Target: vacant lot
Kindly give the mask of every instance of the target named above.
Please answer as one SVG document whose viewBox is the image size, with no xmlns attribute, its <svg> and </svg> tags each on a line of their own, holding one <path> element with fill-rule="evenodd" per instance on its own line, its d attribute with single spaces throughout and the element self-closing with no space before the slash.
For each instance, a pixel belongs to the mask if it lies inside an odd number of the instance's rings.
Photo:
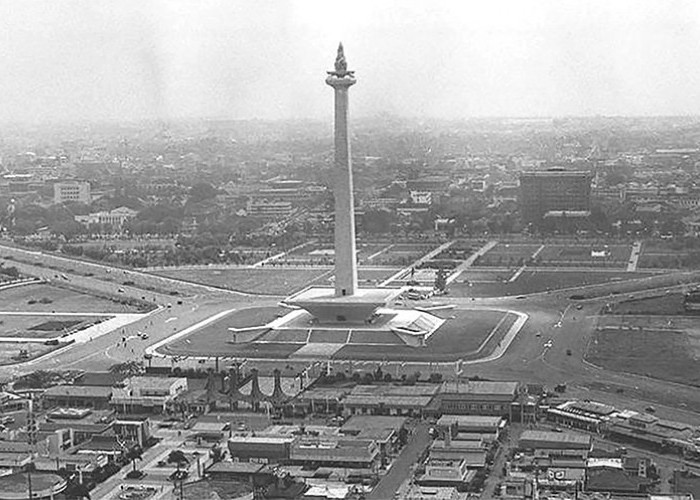
<svg viewBox="0 0 700 500">
<path fill-rule="evenodd" d="M 694 339 L 687 333 L 682 331 L 634 330 L 597 331 L 586 355 L 587 360 L 608 370 L 633 373 L 683 384 L 700 386 L 700 361 Z"/>
<path fill-rule="evenodd" d="M 120 303 L 118 301 L 100 297 L 68 289 L 45 284 L 33 284 L 8 289 L 0 290 L 0 312 L 56 312 L 99 313 L 118 313 L 139 312 L 138 307 Z"/>
<path fill-rule="evenodd" d="M 104 317 L 61 316 L 6 315 L 0 314 L 0 337 L 43 338 L 56 338 L 66 334 L 86 328 L 95 323 L 104 319 Z"/>
<path fill-rule="evenodd" d="M 0 342 L 0 365 L 4 365 L 13 364 L 30 360 L 47 353 L 60 347 L 61 346 L 49 346 L 39 343 L 26 343 L 4 342 Z M 22 354 L 24 350 L 27 354 Z"/>
</svg>

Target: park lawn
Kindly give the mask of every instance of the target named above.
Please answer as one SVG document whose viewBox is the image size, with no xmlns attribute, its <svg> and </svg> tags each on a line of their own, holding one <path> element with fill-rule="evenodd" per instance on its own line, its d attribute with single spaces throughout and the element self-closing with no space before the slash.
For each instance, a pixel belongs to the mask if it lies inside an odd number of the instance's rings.
<svg viewBox="0 0 700 500">
<path fill-rule="evenodd" d="M 349 344 L 390 344 L 403 345 L 403 342 L 394 332 L 380 331 L 354 330 L 351 335 Z"/>
<path fill-rule="evenodd" d="M 541 261 L 545 262 L 574 261 L 578 261 L 593 265 L 608 262 L 625 263 L 629 260 L 632 248 L 631 245 L 616 245 L 594 244 L 568 245 L 558 245 L 554 244 L 545 246 L 538 256 Z M 609 254 L 604 257 L 592 257 L 593 251 L 604 251 Z"/>
<path fill-rule="evenodd" d="M 636 330 L 615 330 L 613 331 L 597 331 L 585 357 L 588 361 L 605 369 L 642 375 L 687 385 L 700 386 L 700 361 L 697 350 L 688 334 L 680 331 Z"/>
<path fill-rule="evenodd" d="M 290 311 L 289 310 L 278 306 L 266 306 L 264 307 L 253 307 L 237 310 L 227 315 L 220 321 L 225 324 L 225 328 L 247 328 L 266 325 Z"/>
<path fill-rule="evenodd" d="M 400 361 L 436 361 L 440 360 L 449 361 L 479 357 L 487 355 L 488 347 L 482 352 L 477 352 L 480 346 L 508 313 L 494 310 L 455 310 L 453 313 L 454 319 L 447 320 L 428 340 L 426 346 L 418 348 L 405 345 L 390 346 L 378 345 L 346 345 L 332 357 L 336 359 L 354 359 Z M 499 328 L 493 340 L 497 343 L 499 339 L 495 339 L 507 331 L 507 328 Z"/>
<path fill-rule="evenodd" d="M 691 316 L 700 314 L 698 311 L 686 311 L 683 306 L 683 295 L 679 293 L 672 293 L 658 296 L 627 300 L 612 304 L 608 310 L 609 314 L 622 315 L 674 315 Z"/>
<path fill-rule="evenodd" d="M 126 304 L 107 298 L 45 284 L 33 284 L 0 290 L 0 312 L 62 312 L 104 314 L 109 313 L 133 313 L 140 312 L 137 306 Z"/>
<path fill-rule="evenodd" d="M 310 268 L 306 269 L 287 269 L 283 267 L 265 266 L 267 267 L 255 268 L 218 269 L 171 269 L 154 272 L 154 274 L 238 291 L 261 294 L 282 295 L 289 295 L 304 288 L 328 273 L 327 269 Z"/>
<path fill-rule="evenodd" d="M 266 333 L 259 339 L 260 341 L 285 343 L 305 343 L 308 337 L 308 330 L 302 329 L 282 329 L 278 330 L 271 330 Z"/>
<path fill-rule="evenodd" d="M 645 273 L 630 273 L 617 271 L 605 272 L 561 271 L 544 271 L 528 268 L 513 282 L 507 281 L 511 277 L 505 273 L 498 273 L 497 276 L 503 277 L 506 281 L 496 282 L 479 282 L 475 280 L 470 284 L 464 283 L 462 277 L 448 286 L 450 295 L 465 297 L 480 297 L 513 296 L 572 288 L 597 284 L 603 284 L 636 279 L 651 276 Z"/>
<path fill-rule="evenodd" d="M 372 284 L 373 283 L 378 283 L 384 280 L 397 273 L 402 268 L 394 267 L 390 267 L 388 268 L 382 268 L 378 269 L 368 268 L 360 268 L 358 272 L 358 280 L 362 283 Z"/>
</svg>

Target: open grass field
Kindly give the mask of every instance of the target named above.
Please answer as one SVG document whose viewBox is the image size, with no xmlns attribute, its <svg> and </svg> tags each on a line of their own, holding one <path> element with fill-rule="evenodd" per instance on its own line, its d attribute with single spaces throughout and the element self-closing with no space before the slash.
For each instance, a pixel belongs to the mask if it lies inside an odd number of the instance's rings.
<svg viewBox="0 0 700 500">
<path fill-rule="evenodd" d="M 401 267 L 409 265 L 438 246 L 437 244 L 408 244 L 402 243 L 390 246 L 386 251 L 372 259 L 372 265 L 389 266 L 394 266 Z"/>
<path fill-rule="evenodd" d="M 632 373 L 688 385 L 700 386 L 700 350 L 697 336 L 681 331 L 644 329 L 646 330 L 613 330 L 597 331 L 585 357 L 590 362 L 609 370 Z"/>
<path fill-rule="evenodd" d="M 644 268 L 677 269 L 698 267 L 694 259 L 689 259 L 690 254 L 696 250 L 695 248 L 689 248 L 670 240 L 652 240 L 644 242 L 642 246 L 638 266 Z"/>
<path fill-rule="evenodd" d="M 484 255 L 477 259 L 475 263 L 476 266 L 497 267 L 517 267 L 525 263 L 539 249 L 541 245 L 537 244 L 517 244 L 499 243 Z"/>
<path fill-rule="evenodd" d="M 611 304 L 607 312 L 610 314 L 621 315 L 666 315 L 671 316 L 675 315 L 688 316 L 693 316 L 700 315 L 700 311 L 686 311 L 683 306 L 683 295 L 679 293 L 670 293 L 662 295 L 650 297 L 645 297 L 637 299 L 629 299 L 624 301 Z"/>
<path fill-rule="evenodd" d="M 700 272 L 696 271 L 682 272 L 665 274 L 651 273 L 647 274 L 643 273 L 635 273 L 634 276 L 642 278 L 629 281 L 623 280 L 616 284 L 614 291 L 604 284 L 589 287 L 589 288 L 574 293 L 576 299 L 585 299 L 610 295 L 611 293 L 617 295 L 632 294 L 645 291 L 674 286 L 687 286 L 689 288 L 700 283 Z M 633 274 L 633 273 L 623 273 L 621 276 L 625 274 Z"/>
<path fill-rule="evenodd" d="M 0 342 L 0 365 L 5 365 L 14 364 L 18 362 L 22 362 L 34 359 L 61 347 L 62 346 L 47 346 L 41 343 Z M 20 358 L 20 351 L 27 350 L 27 358 Z"/>
<path fill-rule="evenodd" d="M 583 243 L 578 245 L 569 244 L 565 245 L 547 244 L 539 254 L 537 258 L 540 265 L 559 266 L 579 266 L 602 267 L 625 267 L 630 257 L 632 248 L 631 245 L 621 245 L 589 244 Z M 601 256 L 593 256 L 597 254 Z"/>
<path fill-rule="evenodd" d="M 140 312 L 138 307 L 70 289 L 62 288 L 46 284 L 33 284 L 29 285 L 0 290 L 0 312 L 53 312 L 60 313 L 64 312 L 100 314 Z"/>
<path fill-rule="evenodd" d="M 376 284 L 381 282 L 398 272 L 401 268 L 392 267 L 387 268 L 360 268 L 358 271 L 358 280 L 361 285 L 367 285 Z"/>
<path fill-rule="evenodd" d="M 288 295 L 307 286 L 329 272 L 329 269 L 289 269 L 274 267 L 263 267 L 250 269 L 243 268 L 237 269 L 177 269 L 158 271 L 155 274 L 228 289 L 252 293 L 276 295 Z"/>
<path fill-rule="evenodd" d="M 471 359 L 484 356 L 492 350 L 516 319 L 515 315 L 493 310 L 478 310 L 472 311 L 458 310 L 453 312 L 455 317 L 449 320 L 429 338 L 425 348 L 416 348 L 404 345 L 389 346 L 379 345 L 347 345 L 333 355 L 334 359 L 381 360 L 393 361 L 449 361 L 461 359 Z M 497 329 L 492 339 L 482 352 L 477 352 L 479 348 L 495 329 Z"/>
<path fill-rule="evenodd" d="M 541 271 L 528 268 L 513 282 L 506 281 L 513 275 L 505 272 L 494 273 L 493 279 L 503 278 L 505 281 L 483 282 L 476 280 L 464 283 L 465 272 L 454 282 L 449 287 L 450 295 L 464 297 L 482 297 L 511 296 L 573 288 L 595 284 L 611 283 L 649 276 L 644 273 L 611 272 L 603 271 L 599 272 L 557 271 Z"/>
<path fill-rule="evenodd" d="M 264 334 L 259 340 L 267 342 L 294 343 L 305 343 L 308 337 L 308 330 L 302 329 L 283 329 L 279 330 L 271 330 Z"/>
<path fill-rule="evenodd" d="M 258 268 L 211 269 L 172 269 L 155 271 L 154 274 L 250 293 L 287 296 L 308 286 L 333 286 L 333 275 L 332 268 L 319 268 L 309 267 L 304 269 L 279 267 L 262 267 Z M 390 267 L 386 268 L 361 268 L 358 272 L 359 283 L 364 286 L 375 285 L 397 272 L 398 268 Z"/>
<path fill-rule="evenodd" d="M 501 283 L 508 280 L 513 274 L 513 270 L 488 270 L 469 268 L 461 273 L 454 282 L 455 284 L 462 283 Z"/>
<path fill-rule="evenodd" d="M 264 307 L 252 307 L 236 311 L 222 319 L 225 323 L 227 328 L 246 328 L 259 326 L 263 326 L 283 315 L 288 313 L 290 310 L 277 306 L 266 306 Z"/>
<path fill-rule="evenodd" d="M 0 337 L 10 337 L 43 339 L 57 338 L 69 333 L 83 329 L 106 318 L 95 316 L 44 316 L 24 315 L 20 316 L 12 315 L 4 315 L 0 313 Z"/>
<path fill-rule="evenodd" d="M 696 475 L 688 471 L 674 471 L 674 475 L 673 479 L 674 483 L 675 493 L 692 494 L 694 498 L 700 498 L 700 475 L 697 474 L 697 468 L 695 468 Z"/>
</svg>

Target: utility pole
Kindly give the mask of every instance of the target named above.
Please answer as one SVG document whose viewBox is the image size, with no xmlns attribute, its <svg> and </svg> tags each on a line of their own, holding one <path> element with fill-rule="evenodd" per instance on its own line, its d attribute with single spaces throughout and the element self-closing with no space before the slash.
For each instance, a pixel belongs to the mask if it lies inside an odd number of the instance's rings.
<svg viewBox="0 0 700 500">
<path fill-rule="evenodd" d="M 36 442 L 36 426 L 33 409 L 33 393 L 29 392 L 29 396 L 27 416 L 28 443 L 30 446 L 30 461 L 27 465 L 27 476 L 28 498 L 29 500 L 33 500 L 32 478 L 31 475 L 34 465 L 33 461 Z"/>
</svg>

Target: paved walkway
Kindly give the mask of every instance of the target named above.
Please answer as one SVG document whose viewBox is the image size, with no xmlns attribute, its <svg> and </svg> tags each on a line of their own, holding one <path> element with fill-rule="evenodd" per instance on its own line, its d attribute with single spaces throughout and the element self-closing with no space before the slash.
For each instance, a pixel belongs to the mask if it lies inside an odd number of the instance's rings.
<svg viewBox="0 0 700 500">
<path fill-rule="evenodd" d="M 466 260 L 461 264 L 455 268 L 451 275 L 447 277 L 447 283 L 449 284 L 456 280 L 462 272 L 469 268 L 473 266 L 474 262 L 480 257 L 484 255 L 499 243 L 495 240 L 491 240 L 474 253 Z"/>
<path fill-rule="evenodd" d="M 527 264 L 523 264 L 511 277 L 507 282 L 511 283 L 517 280 L 520 276 L 527 268 Z M 539 254 L 545 247 L 545 245 L 542 245 L 531 255 L 530 260 L 533 261 L 537 258 Z"/>
<path fill-rule="evenodd" d="M 633 246 L 630 257 L 627 267 L 627 272 L 635 272 L 637 269 L 639 258 L 640 258 L 642 243 L 641 241 L 636 241 Z"/>
<path fill-rule="evenodd" d="M 288 250 L 264 259 L 250 266 L 254 268 L 265 266 L 268 262 L 281 258 L 290 253 L 298 249 L 310 244 L 315 243 L 316 240 L 312 240 L 303 243 L 292 248 Z"/>
<path fill-rule="evenodd" d="M 418 259 L 406 267 L 402 269 L 379 284 L 380 287 L 386 287 L 392 282 L 400 278 L 406 274 L 412 269 L 416 269 L 423 263 L 433 258 L 454 244 L 456 240 L 451 240 L 441 245 Z"/>
<path fill-rule="evenodd" d="M 394 461 L 390 470 L 380 481 L 368 496 L 368 500 L 389 500 L 395 497 L 396 492 L 400 494 L 399 490 L 402 484 L 409 475 L 413 473 L 412 467 L 417 464 L 421 455 L 431 442 L 431 439 L 428 433 L 430 426 L 427 422 L 419 422 L 408 442 L 399 455 Z"/>
</svg>

